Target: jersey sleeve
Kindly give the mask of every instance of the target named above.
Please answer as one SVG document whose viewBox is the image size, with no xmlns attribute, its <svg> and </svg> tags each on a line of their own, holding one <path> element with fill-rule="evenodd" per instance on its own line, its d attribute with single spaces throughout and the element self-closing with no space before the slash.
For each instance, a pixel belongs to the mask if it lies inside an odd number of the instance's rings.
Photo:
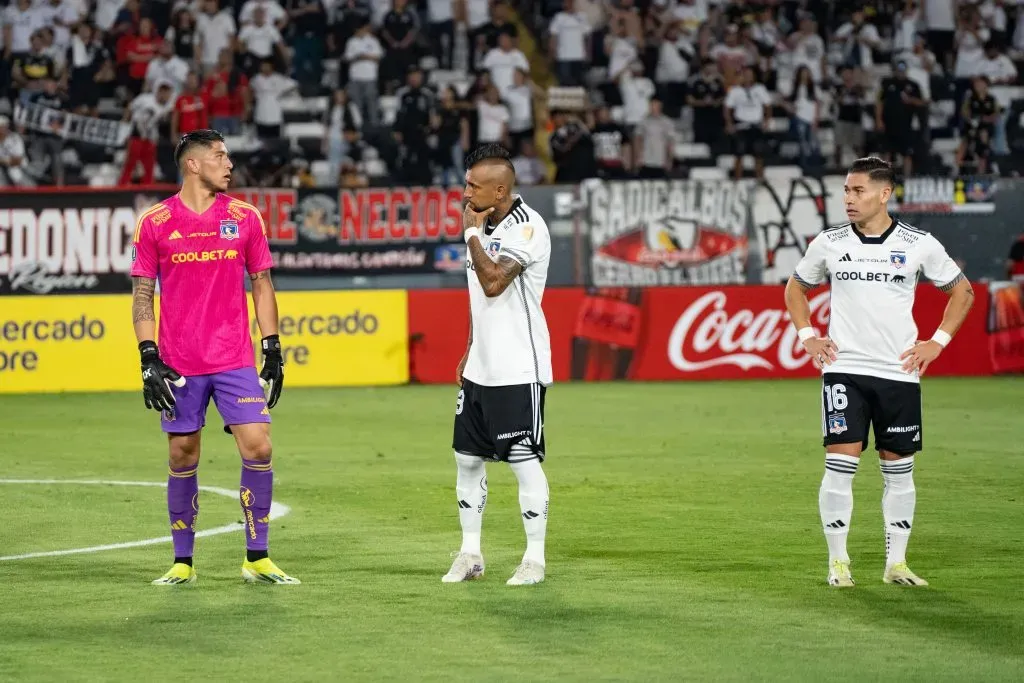
<svg viewBox="0 0 1024 683">
<path fill-rule="evenodd" d="M 945 249 L 938 240 L 929 236 L 926 242 L 926 252 L 923 257 L 921 267 L 922 273 L 942 291 L 948 291 L 960 281 L 964 276 L 960 268 L 956 263 L 947 253 Z"/>
<path fill-rule="evenodd" d="M 827 255 L 826 240 L 819 234 L 809 245 L 805 253 L 795 268 L 793 276 L 800 284 L 809 289 L 824 283 L 827 275 Z"/>
<path fill-rule="evenodd" d="M 522 223 L 511 226 L 502 241 L 498 256 L 506 256 L 518 261 L 524 269 L 543 257 L 546 247 L 543 237 L 532 223 Z"/>
<path fill-rule="evenodd" d="M 157 279 L 159 272 L 159 262 L 155 236 L 147 215 L 143 214 L 137 224 L 132 249 L 132 263 L 130 275 L 134 277 L 141 277 L 151 279 Z"/>
<path fill-rule="evenodd" d="M 270 269 L 273 265 L 273 260 L 269 247 L 265 225 L 261 214 L 256 209 L 250 209 L 248 232 L 245 256 L 245 265 L 247 272 L 251 274 L 260 272 Z"/>
</svg>

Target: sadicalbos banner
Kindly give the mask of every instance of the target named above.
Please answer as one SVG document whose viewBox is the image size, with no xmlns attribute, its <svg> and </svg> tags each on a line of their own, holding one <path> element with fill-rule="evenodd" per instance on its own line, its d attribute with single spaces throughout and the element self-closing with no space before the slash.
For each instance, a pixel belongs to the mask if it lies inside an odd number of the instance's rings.
<svg viewBox="0 0 1024 683">
<path fill-rule="evenodd" d="M 131 316 L 131 297 L 123 295 L 7 297 L 0 308 L 0 393 L 136 390 L 141 388 L 140 370 Z M 279 292 L 280 333 L 286 361 L 286 387 L 402 384 L 408 380 L 408 330 L 405 291 L 357 291 L 349 292 Z M 255 348 L 259 346 L 260 332 L 254 321 L 250 330 Z"/>
</svg>

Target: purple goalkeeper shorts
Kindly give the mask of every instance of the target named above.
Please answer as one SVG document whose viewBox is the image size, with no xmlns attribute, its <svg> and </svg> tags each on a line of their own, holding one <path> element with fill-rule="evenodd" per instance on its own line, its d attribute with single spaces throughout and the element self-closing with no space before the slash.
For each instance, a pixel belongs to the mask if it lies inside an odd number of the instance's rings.
<svg viewBox="0 0 1024 683">
<path fill-rule="evenodd" d="M 171 390 L 175 400 L 174 410 L 161 413 L 161 429 L 167 433 L 189 433 L 197 431 L 204 426 L 207 408 L 212 398 L 223 420 L 226 433 L 230 432 L 229 425 L 272 422 L 256 369 L 249 367 L 219 373 L 186 377 L 186 385 L 180 388 L 171 385 Z"/>
</svg>

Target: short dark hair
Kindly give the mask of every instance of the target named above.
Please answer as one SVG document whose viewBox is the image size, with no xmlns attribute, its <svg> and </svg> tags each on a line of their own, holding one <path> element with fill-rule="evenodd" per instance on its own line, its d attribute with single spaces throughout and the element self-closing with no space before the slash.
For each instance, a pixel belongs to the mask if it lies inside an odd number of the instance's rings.
<svg viewBox="0 0 1024 683">
<path fill-rule="evenodd" d="M 486 143 L 478 147 L 469 154 L 465 160 L 465 168 L 469 169 L 482 162 L 491 161 L 502 163 L 514 173 L 514 167 L 512 163 L 512 157 L 509 151 L 501 145 L 496 143 Z"/>
<path fill-rule="evenodd" d="M 855 160 L 849 169 L 849 173 L 866 173 L 871 181 L 885 184 L 891 187 L 895 187 L 895 174 L 890 163 L 878 157 L 872 156 Z"/>
<path fill-rule="evenodd" d="M 220 132 L 210 129 L 200 129 L 188 133 L 182 136 L 176 147 L 174 156 L 176 165 L 180 168 L 182 159 L 189 151 L 195 147 L 210 147 L 217 142 L 225 142 L 225 138 Z"/>
</svg>

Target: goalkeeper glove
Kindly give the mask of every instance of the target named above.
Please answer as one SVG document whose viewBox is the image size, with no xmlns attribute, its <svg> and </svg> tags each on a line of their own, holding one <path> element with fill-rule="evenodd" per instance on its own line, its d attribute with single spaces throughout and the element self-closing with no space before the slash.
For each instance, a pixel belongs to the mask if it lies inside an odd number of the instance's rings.
<svg viewBox="0 0 1024 683">
<path fill-rule="evenodd" d="M 179 388 L 185 386 L 186 379 L 164 363 L 160 358 L 158 348 L 155 342 L 147 340 L 139 344 L 143 385 L 143 391 L 146 407 L 163 412 L 171 410 L 176 403 L 170 388 L 171 384 Z"/>
<path fill-rule="evenodd" d="M 260 377 L 260 383 L 265 392 L 268 410 L 274 408 L 280 396 L 283 386 L 284 373 L 283 368 L 284 363 L 279 335 L 273 334 L 262 338 L 262 345 L 264 362 Z"/>
</svg>

